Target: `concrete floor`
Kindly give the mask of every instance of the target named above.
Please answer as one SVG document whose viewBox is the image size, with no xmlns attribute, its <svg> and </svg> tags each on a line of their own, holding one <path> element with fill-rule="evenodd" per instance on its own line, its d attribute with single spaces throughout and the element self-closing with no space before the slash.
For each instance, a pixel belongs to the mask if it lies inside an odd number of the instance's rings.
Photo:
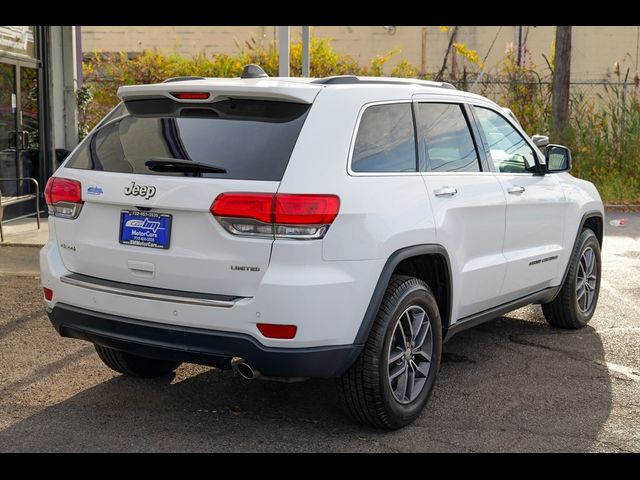
<svg viewBox="0 0 640 480">
<path fill-rule="evenodd" d="M 48 218 L 41 218 L 40 229 L 37 228 L 36 218 L 26 218 L 24 219 L 14 220 L 2 224 L 4 240 L 0 245 L 5 246 L 41 246 L 45 244 L 49 237 L 48 222 Z"/>
</svg>

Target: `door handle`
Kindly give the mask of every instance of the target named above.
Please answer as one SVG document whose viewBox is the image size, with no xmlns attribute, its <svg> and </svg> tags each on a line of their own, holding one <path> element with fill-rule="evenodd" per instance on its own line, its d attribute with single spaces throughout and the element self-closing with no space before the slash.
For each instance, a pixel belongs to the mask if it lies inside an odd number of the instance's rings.
<svg viewBox="0 0 640 480">
<path fill-rule="evenodd" d="M 8 135 L 8 147 L 13 148 L 19 150 L 29 150 L 29 131 L 19 130 L 17 131 L 10 131 Z"/>
<path fill-rule="evenodd" d="M 448 197 L 456 195 L 458 192 L 456 188 L 452 187 L 443 187 L 439 189 L 434 191 L 435 196 L 440 197 Z"/>
<path fill-rule="evenodd" d="M 507 192 L 510 194 L 520 194 L 524 192 L 525 192 L 525 187 L 519 186 L 512 186 L 507 189 Z"/>
<path fill-rule="evenodd" d="M 21 149 L 24 150 L 28 150 L 29 148 L 29 132 L 25 131 L 20 131 L 21 143 Z"/>
</svg>

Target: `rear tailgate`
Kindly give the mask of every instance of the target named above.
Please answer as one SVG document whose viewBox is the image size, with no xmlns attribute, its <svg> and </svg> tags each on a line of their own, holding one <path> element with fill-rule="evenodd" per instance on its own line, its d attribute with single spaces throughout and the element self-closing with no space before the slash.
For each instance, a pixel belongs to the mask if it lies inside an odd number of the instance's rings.
<svg viewBox="0 0 640 480">
<path fill-rule="evenodd" d="M 169 289 L 237 296 L 252 296 L 268 266 L 272 240 L 234 237 L 224 230 L 208 210 L 218 193 L 233 191 L 246 191 L 275 192 L 279 182 L 232 181 L 228 182 L 215 179 L 183 178 L 177 181 L 170 177 L 126 176 L 121 174 L 104 172 L 99 173 L 68 169 L 59 175 L 79 180 L 82 185 L 84 203 L 81 214 L 75 220 L 55 218 L 55 230 L 62 258 L 66 268 L 73 272 L 108 280 Z M 144 247 L 120 243 L 121 217 L 123 211 L 136 211 L 137 207 L 150 208 L 152 212 L 171 215 L 170 241 L 167 249 Z M 127 196 L 124 192 L 133 183 L 140 186 L 152 186 L 157 190 L 153 198 Z M 98 196 L 87 193 L 101 189 L 103 194 Z M 242 270 L 239 266 L 252 268 Z"/>
<path fill-rule="evenodd" d="M 77 180 L 81 183 L 83 206 L 77 219 L 55 218 L 56 237 L 65 266 L 72 272 L 113 281 L 168 289 L 236 296 L 253 296 L 269 263 L 273 239 L 234 236 L 225 230 L 211 213 L 210 208 L 216 197 L 222 192 L 255 192 L 276 193 L 309 109 L 308 104 L 270 100 L 232 99 L 197 104 L 167 99 L 137 98 L 105 120 L 77 149 L 55 176 Z M 175 159 L 222 170 L 157 171 L 147 166 L 150 159 L 164 163 Z M 146 235 L 153 237 L 153 241 L 142 242 Z"/>
</svg>

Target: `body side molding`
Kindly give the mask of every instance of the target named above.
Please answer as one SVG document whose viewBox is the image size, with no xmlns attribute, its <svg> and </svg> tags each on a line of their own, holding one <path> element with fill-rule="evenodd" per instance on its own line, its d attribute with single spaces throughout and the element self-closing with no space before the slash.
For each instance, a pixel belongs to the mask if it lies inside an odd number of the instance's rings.
<svg viewBox="0 0 640 480">
<path fill-rule="evenodd" d="M 455 334 L 501 316 L 507 313 L 530 304 L 537 303 L 545 303 L 552 300 L 556 296 L 561 287 L 550 287 L 534 293 L 492 308 L 483 311 L 458 320 L 448 328 L 444 341 L 448 341 Z"/>
</svg>

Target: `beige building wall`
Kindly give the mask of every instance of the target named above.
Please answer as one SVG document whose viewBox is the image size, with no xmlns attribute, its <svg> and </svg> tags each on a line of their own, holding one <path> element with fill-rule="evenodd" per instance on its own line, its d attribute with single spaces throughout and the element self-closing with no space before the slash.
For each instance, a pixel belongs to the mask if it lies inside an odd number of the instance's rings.
<svg viewBox="0 0 640 480">
<path fill-rule="evenodd" d="M 156 49 L 165 53 L 175 53 L 187 57 L 203 53 L 208 55 L 221 52 L 232 53 L 252 38 L 266 47 L 276 42 L 276 26 L 82 26 L 82 40 L 83 50 L 139 52 L 146 49 Z M 424 57 L 427 72 L 439 71 L 450 35 L 435 26 L 402 26 L 387 28 L 380 26 L 314 26 L 311 31 L 314 36 L 332 38 L 335 50 L 351 55 L 361 64 L 369 62 L 372 58 L 395 49 L 400 51 L 387 63 L 387 71 L 404 59 L 419 68 Z M 640 43 L 640 26 L 575 26 L 573 30 L 572 74 L 574 80 L 602 80 L 615 62 L 620 62 L 623 74 L 630 67 L 630 79 L 638 69 L 638 56 Z M 486 56 L 486 72 L 492 74 L 498 73 L 508 45 L 515 42 L 516 26 L 460 26 L 457 40 L 469 48 L 477 50 L 482 60 Z M 552 26 L 525 27 L 528 57 L 538 68 L 541 75 L 549 72 L 543 55 L 550 59 L 556 28 Z M 301 27 L 291 27 L 291 39 L 299 42 Z M 461 68 L 461 59 L 457 57 L 458 72 Z M 423 46 L 423 28 L 425 33 Z"/>
</svg>

